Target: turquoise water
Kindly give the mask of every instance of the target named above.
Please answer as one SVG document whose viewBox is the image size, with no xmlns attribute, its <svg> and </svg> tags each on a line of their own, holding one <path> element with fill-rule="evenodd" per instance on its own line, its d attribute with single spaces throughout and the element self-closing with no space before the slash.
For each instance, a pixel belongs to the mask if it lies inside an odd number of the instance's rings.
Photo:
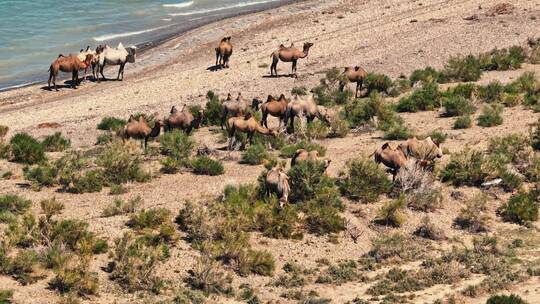
<svg viewBox="0 0 540 304">
<path fill-rule="evenodd" d="M 48 67 L 58 54 L 76 53 L 87 46 L 93 48 L 100 44 L 116 45 L 119 41 L 126 45 L 143 43 L 160 39 L 172 34 L 184 31 L 199 24 L 272 5 L 278 5 L 281 0 L 168 0 L 161 1 L 153 0 L 88 0 L 84 1 L 48 0 L 0 0 L 0 64 L 0 89 L 46 80 Z"/>
</svg>

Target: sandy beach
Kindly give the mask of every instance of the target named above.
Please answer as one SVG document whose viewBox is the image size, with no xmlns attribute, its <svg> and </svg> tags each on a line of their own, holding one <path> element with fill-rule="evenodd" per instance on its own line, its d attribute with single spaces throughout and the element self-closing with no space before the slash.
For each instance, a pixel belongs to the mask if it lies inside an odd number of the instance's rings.
<svg viewBox="0 0 540 304">
<path fill-rule="evenodd" d="M 259 12 L 223 20 L 189 31 L 141 54 L 135 63 L 126 65 L 124 81 L 84 82 L 76 91 L 62 86 L 59 93 L 49 91 L 41 84 L 0 93 L 0 125 L 10 126 L 7 138 L 19 132 L 26 132 L 38 138 L 60 131 L 71 140 L 74 149 L 88 149 L 94 145 L 100 133 L 95 126 L 106 116 L 126 118 L 135 112 L 167 114 L 172 106 L 204 104 L 207 91 L 213 91 L 223 98 L 229 94 L 265 100 L 268 94 L 290 96 L 292 87 L 315 87 L 328 68 L 360 65 L 370 72 L 384 73 L 394 78 L 427 66 L 442 68 L 449 57 L 464 54 L 478 54 L 492 49 L 526 44 L 527 38 L 538 36 L 540 25 L 540 2 L 536 0 L 517 0 L 512 2 L 516 9 L 509 15 L 487 16 L 486 12 L 493 3 L 480 0 L 381 0 L 307 0 Z M 315 267 L 317 259 L 326 258 L 333 262 L 345 259 L 357 259 L 371 248 L 371 240 L 382 233 L 391 232 L 393 228 L 373 229 L 370 223 L 381 203 L 363 206 L 348 201 L 344 217 L 365 232 L 356 243 L 343 233 L 338 244 L 329 242 L 327 237 L 307 235 L 300 241 L 272 239 L 253 233 L 251 241 L 255 248 L 268 250 L 277 258 L 276 277 L 286 261 L 297 261 L 308 267 Z M 119 196 L 124 199 L 142 196 L 143 208 L 168 207 L 176 215 L 187 200 L 199 201 L 218 196 L 227 184 L 255 183 L 264 167 L 239 164 L 236 151 L 232 160 L 224 160 L 225 176 L 210 177 L 184 173 L 161 175 L 147 183 L 128 184 L 129 193 Z M 47 187 L 38 192 L 21 186 L 24 182 L 21 165 L 0 159 L 0 171 L 13 171 L 14 177 L 0 182 L 0 192 L 17 194 L 32 200 L 34 210 L 38 213 L 40 200 L 53 197 L 66 205 L 61 217 L 82 219 L 91 222 L 90 229 L 111 243 L 125 231 L 127 216 L 103 218 L 100 213 L 113 199 L 108 190 L 89 194 L 68 194 Z M 519 106 L 504 110 L 502 125 L 487 129 L 476 126 L 467 130 L 452 130 L 453 119 L 442 118 L 434 111 L 400 114 L 416 134 L 425 134 L 440 129 L 449 136 L 444 148 L 451 152 L 461 151 L 466 145 L 484 150 L 490 137 L 528 131 L 540 115 Z M 384 142 L 379 131 L 371 133 L 350 134 L 345 138 L 325 139 L 318 142 L 328 149 L 327 155 L 332 161 L 327 173 L 335 178 L 349 159 L 369 155 Z M 84 299 L 82 303 L 151 303 L 163 298 L 167 295 L 141 298 L 136 294 L 125 293 L 100 269 L 108 263 L 107 255 L 101 255 L 92 262 L 92 270 L 98 272 L 100 280 L 100 296 Z M 314 43 L 308 57 L 299 61 L 297 77 L 270 77 L 271 54 L 280 44 L 300 46 L 305 42 Z M 158 266 L 161 277 L 176 283 L 180 282 L 199 254 L 183 238 L 171 250 L 171 258 Z M 47 279 L 24 287 L 7 276 L 0 276 L 0 287 L 15 290 L 14 303 L 55 303 L 59 298 L 57 293 L 47 289 Z M 473 237 L 469 233 L 451 228 L 453 220 L 464 204 L 450 196 L 455 187 L 444 187 L 444 207 L 430 214 L 431 219 L 446 230 L 449 238 L 461 238 L 468 244 Z M 371 297 L 365 294 L 369 284 L 349 282 L 338 286 L 310 283 L 303 289 L 316 291 L 322 297 L 332 299 L 332 303 L 345 303 L 358 297 L 367 301 Z M 234 287 L 248 282 L 255 288 L 262 303 L 298 303 L 294 300 L 280 297 L 285 288 L 269 286 L 272 278 L 252 275 L 245 277 L 234 275 Z M 474 276 L 455 285 L 438 285 L 415 293 L 411 303 L 431 303 L 481 280 L 481 276 Z M 223 36 L 232 36 L 234 50 L 229 69 L 208 71 L 215 62 L 215 47 Z M 520 70 L 485 73 L 479 83 L 486 84 L 495 79 L 507 84 L 526 71 L 540 72 L 540 65 L 524 64 Z M 520 227 L 496 220 L 495 210 L 510 194 L 504 193 L 501 197 L 489 201 L 494 234 L 519 233 Z M 536 276 L 507 292 L 517 292 L 530 303 L 540 303 L 540 285 Z M 193 135 L 195 140 L 212 148 L 223 148 L 219 135 L 204 127 Z M 409 211 L 407 223 L 397 230 L 411 234 L 424 216 L 423 212 Z M 238 303 L 238 299 L 211 296 L 208 303 Z M 488 294 L 474 298 L 468 297 L 459 303 L 485 303 Z M 290 74 L 291 64 L 279 62 L 279 74 Z M 105 71 L 108 78 L 115 78 L 117 67 Z M 42 123 L 57 123 L 55 128 L 37 128 Z M 463 191 L 468 198 L 479 190 L 467 188 Z M 450 243 L 435 245 L 440 249 L 451 247 Z M 354 215 L 360 209 L 365 217 Z M 441 162 L 446 163 L 450 157 L 444 156 Z M 378 272 L 365 274 L 373 278 Z M 463 18 L 478 15 L 470 21 Z"/>
</svg>

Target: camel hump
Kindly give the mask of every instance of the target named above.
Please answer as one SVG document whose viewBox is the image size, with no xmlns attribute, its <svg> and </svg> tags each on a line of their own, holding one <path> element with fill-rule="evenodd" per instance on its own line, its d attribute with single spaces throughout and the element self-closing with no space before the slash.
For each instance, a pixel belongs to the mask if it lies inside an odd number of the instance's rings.
<svg viewBox="0 0 540 304">
<path fill-rule="evenodd" d="M 66 57 L 62 54 L 59 54 L 57 58 Z"/>
<path fill-rule="evenodd" d="M 389 148 L 390 146 L 388 142 L 387 142 L 384 144 L 383 145 L 381 148 L 383 150 Z"/>
<path fill-rule="evenodd" d="M 355 71 L 358 71 L 362 68 L 360 66 L 356 66 L 354 67 Z"/>
<path fill-rule="evenodd" d="M 248 119 L 252 118 L 252 114 L 251 113 L 247 113 L 246 115 L 245 113 L 244 120 L 250 120 Z"/>
</svg>

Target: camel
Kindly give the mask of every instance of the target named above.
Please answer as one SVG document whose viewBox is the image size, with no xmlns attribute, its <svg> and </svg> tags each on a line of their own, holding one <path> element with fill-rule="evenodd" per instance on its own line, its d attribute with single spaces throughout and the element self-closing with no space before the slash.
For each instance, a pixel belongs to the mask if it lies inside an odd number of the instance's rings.
<svg viewBox="0 0 540 304">
<path fill-rule="evenodd" d="M 415 137 L 414 137 L 407 140 L 403 145 L 404 146 L 406 155 L 415 158 L 422 167 L 430 169 L 433 169 L 434 159 L 443 157 L 443 152 L 439 145 L 432 140 L 430 136 L 422 140 L 419 140 Z"/>
<path fill-rule="evenodd" d="M 171 109 L 170 115 L 164 119 L 164 132 L 170 131 L 174 129 L 180 129 L 184 131 L 189 135 L 194 128 L 198 129 L 204 117 L 204 110 L 202 109 L 199 110 L 197 117 L 194 116 L 190 111 L 186 109 L 185 104 L 181 111 L 178 111 L 174 105 Z"/>
<path fill-rule="evenodd" d="M 272 59 L 271 72 L 271 76 L 278 76 L 277 71 L 277 65 L 280 60 L 284 62 L 292 62 L 292 75 L 295 76 L 297 69 L 297 60 L 305 58 L 308 56 L 310 48 L 313 46 L 313 43 L 307 42 L 303 44 L 303 49 L 302 51 L 292 45 L 289 47 L 285 47 L 284 45 L 280 45 L 279 49 L 275 51 L 271 54 Z"/>
<path fill-rule="evenodd" d="M 395 178 L 401 167 L 403 167 L 407 161 L 406 147 L 402 144 L 395 148 L 390 147 L 389 143 L 385 143 L 382 147 L 378 149 L 373 153 L 375 162 L 378 164 L 382 163 L 389 168 L 389 172 L 393 174 L 393 181 L 395 181 Z"/>
<path fill-rule="evenodd" d="M 91 50 L 89 45 L 86 49 L 87 50 L 81 49 L 78 55 L 76 56 L 80 59 L 78 60 L 84 61 L 87 55 L 91 54 L 93 57 L 91 63 L 92 71 L 92 75 L 94 79 L 97 79 L 96 67 L 99 62 L 99 55 L 98 51 L 102 50 L 99 47 L 95 50 Z M 82 80 L 85 81 L 87 77 L 87 74 L 89 66 L 84 69 L 84 76 Z"/>
<path fill-rule="evenodd" d="M 233 116 L 241 116 L 246 114 L 250 108 L 255 111 L 257 111 L 259 107 L 260 101 L 259 99 L 255 98 L 252 100 L 251 104 L 243 99 L 241 93 L 239 93 L 237 98 L 233 101 L 231 94 L 229 93 L 226 100 L 222 104 L 223 108 L 221 122 L 221 129 L 222 129 L 229 115 Z"/>
<path fill-rule="evenodd" d="M 355 98 L 358 98 L 360 93 L 362 89 L 363 82 L 365 79 L 367 75 L 367 73 L 364 69 L 359 66 L 354 66 L 356 67 L 346 67 L 344 70 L 343 74 L 348 81 L 351 82 L 356 83 Z M 344 80 L 342 80 L 341 79 L 339 89 L 342 93 L 344 89 L 346 84 Z"/>
<path fill-rule="evenodd" d="M 273 96 L 269 95 L 266 102 L 261 105 L 262 115 L 262 122 L 263 126 L 268 127 L 267 121 L 268 115 L 270 115 L 279 118 L 279 129 L 281 126 L 282 122 L 285 118 L 285 116 L 287 109 L 288 101 L 282 93 L 279 99 L 275 99 Z"/>
<path fill-rule="evenodd" d="M 229 59 L 233 52 L 233 47 L 230 41 L 231 37 L 230 36 L 222 39 L 219 44 L 217 48 L 215 49 L 216 53 L 216 67 L 218 66 L 222 68 L 229 68 Z"/>
<path fill-rule="evenodd" d="M 72 88 L 76 90 L 79 79 L 78 74 L 79 70 L 86 69 L 91 63 L 93 55 L 89 54 L 85 57 L 84 61 L 79 60 L 79 59 L 76 55 L 64 56 L 61 53 L 56 60 L 52 63 L 49 69 L 50 74 L 48 81 L 48 89 L 51 90 L 51 79 L 55 90 L 58 91 L 56 84 L 56 78 L 58 75 L 59 71 L 72 73 Z"/>
<path fill-rule="evenodd" d="M 249 113 L 244 117 L 231 117 L 228 121 L 227 127 L 228 127 L 229 144 L 228 147 L 230 151 L 234 143 L 233 139 L 237 131 L 247 133 L 247 137 L 251 145 L 253 142 L 253 137 L 256 132 L 263 135 L 275 137 L 279 133 L 275 130 L 271 129 L 261 126 L 259 122 L 253 117 Z"/>
<path fill-rule="evenodd" d="M 122 81 L 124 76 L 124 70 L 126 63 L 134 63 L 136 55 L 136 48 L 137 47 L 133 46 L 126 48 L 120 42 L 116 50 L 107 45 L 101 48 L 102 49 L 101 53 L 99 57 L 99 72 L 104 80 L 107 80 L 103 73 L 104 68 L 106 64 L 113 65 L 120 65 L 117 78 L 118 81 Z M 100 81 L 99 76 L 97 79 L 99 83 Z M 122 76 L 120 79 L 120 75 Z"/>
<path fill-rule="evenodd" d="M 154 138 L 159 136 L 162 124 L 160 120 L 155 121 L 155 125 L 152 129 L 144 117 L 145 116 L 140 116 L 137 121 L 132 114 L 120 135 L 124 141 L 131 138 L 138 139 L 142 140 L 141 146 L 144 146 L 145 151 L 147 147 L 147 143 L 150 138 Z"/>
<path fill-rule="evenodd" d="M 308 160 L 311 161 L 320 161 L 324 163 L 325 167 L 325 170 L 330 165 L 331 161 L 330 159 L 320 157 L 319 152 L 315 150 L 313 151 L 308 151 L 304 149 L 298 149 L 293 156 L 291 160 L 291 167 L 292 167 L 303 162 Z"/>
<path fill-rule="evenodd" d="M 266 196 L 270 196 L 273 193 L 275 193 L 279 199 L 280 207 L 283 208 L 288 201 L 288 197 L 290 192 L 289 178 L 286 174 L 281 167 L 275 167 L 268 171 L 266 176 L 265 183 Z"/>
<path fill-rule="evenodd" d="M 287 105 L 287 109 L 284 120 L 285 126 L 287 126 L 287 123 L 290 119 L 290 128 L 294 134 L 294 118 L 304 116 L 306 117 L 308 123 L 312 122 L 315 118 L 317 118 L 328 124 L 330 123 L 330 114 L 328 110 L 323 106 L 318 106 L 315 101 L 313 95 L 301 96 L 295 95 L 293 100 Z"/>
</svg>

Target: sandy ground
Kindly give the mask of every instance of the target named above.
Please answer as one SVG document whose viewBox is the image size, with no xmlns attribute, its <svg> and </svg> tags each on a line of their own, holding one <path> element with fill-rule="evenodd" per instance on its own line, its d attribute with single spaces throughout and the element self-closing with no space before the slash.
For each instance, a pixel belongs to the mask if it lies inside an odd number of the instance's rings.
<svg viewBox="0 0 540 304">
<path fill-rule="evenodd" d="M 128 117 L 130 113 L 141 112 L 166 114 L 172 105 L 204 104 L 206 91 L 212 90 L 223 96 L 230 92 L 234 95 L 238 92 L 249 98 L 288 93 L 295 86 L 314 87 L 326 68 L 361 65 L 369 71 L 384 73 L 395 77 L 429 65 L 440 68 L 451 55 L 485 52 L 493 48 L 522 44 L 530 37 L 537 35 L 540 27 L 540 0 L 512 0 L 517 9 L 512 15 L 489 17 L 484 12 L 492 5 L 491 1 L 467 0 L 440 1 L 392 0 L 373 1 L 355 0 L 316 0 L 302 2 L 259 13 L 229 19 L 194 30 L 138 57 L 138 62 L 127 66 L 124 82 L 108 81 L 100 84 L 87 82 L 77 90 L 62 88 L 60 92 L 50 92 L 36 86 L 0 93 L 0 124 L 10 126 L 10 135 L 24 131 L 40 138 L 58 130 L 70 138 L 75 148 L 91 147 L 99 133 L 95 126 L 105 116 Z M 148 183 L 128 185 L 129 191 L 123 198 L 142 196 L 145 208 L 159 206 L 169 208 L 175 213 L 188 200 L 197 201 L 219 195 L 225 185 L 255 182 L 263 167 L 241 165 L 234 161 L 225 161 L 226 175 L 217 177 L 198 176 L 188 173 L 162 175 Z M 333 261 L 357 258 L 370 249 L 370 239 L 382 232 L 368 228 L 368 220 L 354 216 L 352 211 L 362 209 L 370 219 L 375 213 L 378 205 L 361 206 L 350 204 L 344 216 L 366 231 L 356 245 L 343 234 L 339 244 L 328 243 L 327 239 L 308 235 L 301 241 L 277 240 L 254 236 L 254 247 L 270 250 L 278 260 L 278 273 L 285 262 L 295 260 L 312 267 L 317 259 L 325 257 Z M 16 177 L 0 182 L 0 193 L 17 193 L 36 202 L 55 196 L 67 206 L 62 216 L 90 220 L 92 229 L 111 241 L 125 230 L 125 217 L 100 218 L 101 211 L 113 200 L 106 190 L 97 194 L 70 195 L 47 188 L 37 193 L 19 186 L 23 182 L 21 166 L 0 160 L 0 171 L 12 170 Z M 463 131 L 451 129 L 452 119 L 440 118 L 435 111 L 401 115 L 418 135 L 438 129 L 450 135 L 444 147 L 455 153 L 467 145 L 483 148 L 490 137 L 517 132 L 527 132 L 540 115 L 519 107 L 504 110 L 504 125 L 487 129 L 476 127 Z M 322 140 L 332 161 L 328 174 L 336 176 L 347 160 L 362 155 L 366 156 L 383 143 L 378 132 L 370 134 L 350 134 L 347 138 Z M 269 78 L 270 55 L 280 43 L 300 45 L 307 40 L 314 43 L 308 58 L 299 61 L 298 78 L 283 77 Z M 46 288 L 46 279 L 33 285 L 23 287 L 7 277 L 0 277 L 0 286 L 16 290 L 15 299 L 17 303 L 51 303 L 58 297 Z M 159 267 L 164 277 L 179 281 L 198 255 L 185 241 L 180 241 L 166 264 Z M 101 296 L 87 301 L 93 303 L 127 303 L 136 301 L 136 296 L 122 293 L 98 267 L 106 265 L 107 260 L 105 256 L 93 263 L 102 283 Z M 368 286 L 360 283 L 349 283 L 339 286 L 312 285 L 305 288 L 317 290 L 321 296 L 333 299 L 335 303 L 342 303 L 363 295 Z M 450 198 L 451 188 L 445 188 L 444 207 L 431 214 L 431 218 L 447 231 L 449 236 L 463 236 L 464 232 L 451 229 L 452 221 L 463 204 Z M 214 47 L 223 35 L 232 35 L 235 49 L 229 69 L 212 72 L 206 69 L 214 64 Z M 257 288 L 261 299 L 288 302 L 278 297 L 281 289 L 265 287 L 270 278 L 251 276 L 247 278 L 235 277 L 235 284 L 249 282 Z M 416 294 L 415 303 L 430 303 L 473 282 L 473 278 L 456 286 L 436 286 Z M 540 72 L 540 66 L 526 65 L 518 71 L 486 73 L 480 82 L 495 80 L 507 82 L 518 77 L 524 70 Z M 540 284 L 535 280 L 519 286 L 514 290 L 532 303 L 540 302 Z M 221 148 L 217 135 L 204 128 L 194 135 L 198 143 Z M 402 231 L 411 233 L 424 214 L 409 211 L 409 219 Z M 502 223 L 492 214 L 493 225 L 518 233 L 519 227 Z M 47 122 L 59 123 L 60 127 L 53 129 L 38 129 L 36 125 Z M 288 75 L 291 65 L 280 63 L 278 72 Z M 466 303 L 484 303 L 486 298 L 466 299 Z M 478 21 L 467 21 L 463 18 L 475 14 L 479 16 Z M 495 210 L 500 201 L 490 201 L 490 210 Z M 113 76 L 117 70 L 109 69 L 106 74 Z M 468 197 L 476 190 L 464 189 Z"/>
</svg>

